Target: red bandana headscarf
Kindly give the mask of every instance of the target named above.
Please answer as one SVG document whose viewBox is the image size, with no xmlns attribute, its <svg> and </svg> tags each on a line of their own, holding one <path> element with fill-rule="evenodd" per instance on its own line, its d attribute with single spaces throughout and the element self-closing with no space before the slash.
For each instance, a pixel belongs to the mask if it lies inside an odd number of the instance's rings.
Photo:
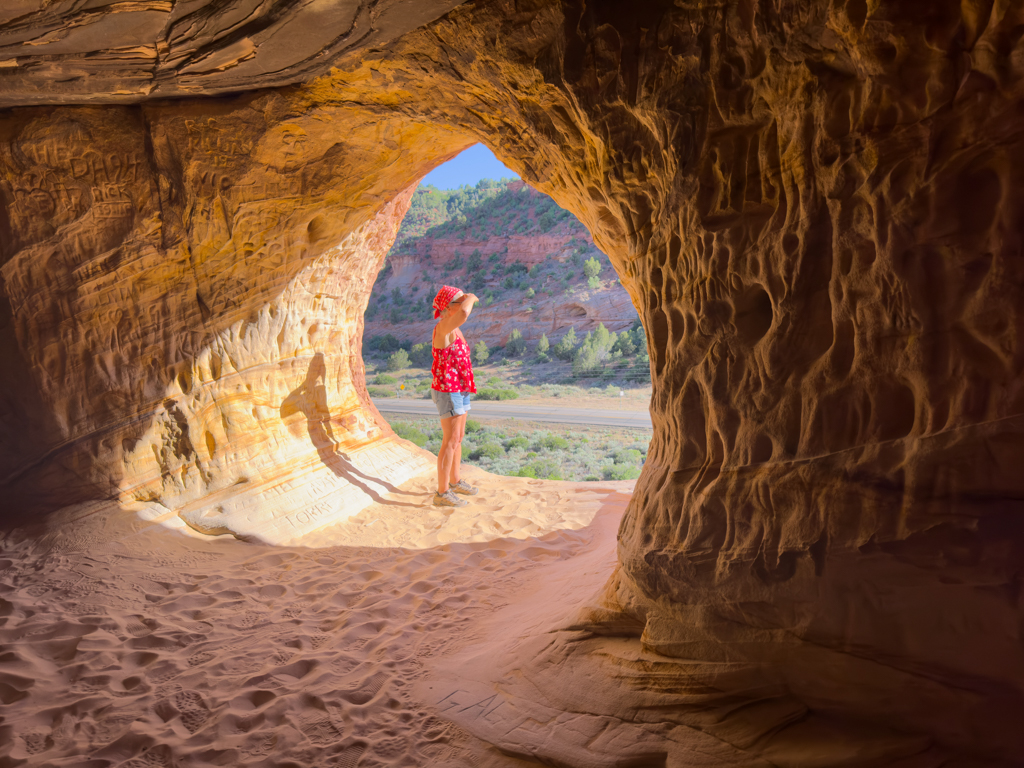
<svg viewBox="0 0 1024 768">
<path fill-rule="evenodd" d="M 444 285 L 438 292 L 433 302 L 434 314 L 435 319 L 439 317 L 444 310 L 448 307 L 454 297 L 461 292 L 460 288 Z"/>
</svg>

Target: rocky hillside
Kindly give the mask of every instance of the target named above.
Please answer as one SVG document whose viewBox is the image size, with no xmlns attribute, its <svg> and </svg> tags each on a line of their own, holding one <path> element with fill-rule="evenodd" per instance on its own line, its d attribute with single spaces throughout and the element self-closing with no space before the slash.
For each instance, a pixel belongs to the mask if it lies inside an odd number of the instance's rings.
<svg viewBox="0 0 1024 768">
<path fill-rule="evenodd" d="M 463 330 L 472 342 L 482 340 L 490 347 L 505 345 L 513 329 L 518 329 L 531 349 L 544 334 L 553 344 L 572 328 L 581 335 L 602 325 L 612 332 L 631 328 L 638 317 L 626 291 L 621 287 L 606 256 L 598 250 L 583 224 L 548 197 L 518 181 L 485 181 L 448 192 L 428 186 L 417 188 L 394 245 L 374 285 L 366 315 L 365 339 L 392 333 L 399 341 L 417 343 L 428 339 L 434 322 L 430 305 L 439 285 L 447 283 L 478 294 L 482 301 Z"/>
</svg>

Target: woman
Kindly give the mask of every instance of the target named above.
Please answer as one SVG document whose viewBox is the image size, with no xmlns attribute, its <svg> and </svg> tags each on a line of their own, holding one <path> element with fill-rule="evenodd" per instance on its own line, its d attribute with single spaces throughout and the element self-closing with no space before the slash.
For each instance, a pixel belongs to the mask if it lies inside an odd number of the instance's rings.
<svg viewBox="0 0 1024 768">
<path fill-rule="evenodd" d="M 478 298 L 473 294 L 465 294 L 457 288 L 443 285 L 433 301 L 435 319 L 440 318 L 432 333 L 432 351 L 433 355 L 431 396 L 439 412 L 443 436 L 437 462 L 438 488 L 431 502 L 436 506 L 464 507 L 468 502 L 458 498 L 457 494 L 474 495 L 479 491 L 460 478 L 461 447 L 467 415 L 470 408 L 470 395 L 476 391 L 468 345 L 460 327 L 468 318 Z"/>
</svg>

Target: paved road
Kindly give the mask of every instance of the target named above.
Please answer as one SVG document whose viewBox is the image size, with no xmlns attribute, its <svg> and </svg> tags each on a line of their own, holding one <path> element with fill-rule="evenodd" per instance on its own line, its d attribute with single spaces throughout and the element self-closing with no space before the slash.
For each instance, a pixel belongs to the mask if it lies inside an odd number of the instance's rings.
<svg viewBox="0 0 1024 768">
<path fill-rule="evenodd" d="M 562 408 L 555 406 L 520 405 L 508 402 L 473 401 L 471 405 L 471 415 L 483 418 L 515 418 L 524 420 L 586 425 L 642 428 L 651 429 L 652 424 L 649 412 L 631 412 L 608 409 L 596 409 Z M 432 401 L 423 399 L 374 398 L 373 402 L 380 412 L 413 415 L 437 416 L 437 411 Z"/>
</svg>

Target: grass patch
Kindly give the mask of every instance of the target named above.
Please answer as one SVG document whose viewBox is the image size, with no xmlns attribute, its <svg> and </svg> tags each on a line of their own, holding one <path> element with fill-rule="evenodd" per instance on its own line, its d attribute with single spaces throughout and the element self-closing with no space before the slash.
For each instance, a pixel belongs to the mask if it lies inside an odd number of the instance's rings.
<svg viewBox="0 0 1024 768">
<path fill-rule="evenodd" d="M 535 424 L 515 420 L 482 422 L 471 419 L 467 423 L 462 448 L 462 461 L 495 474 L 543 479 L 579 481 L 626 480 L 638 477 L 646 457 L 652 430 L 545 424 L 542 428 Z M 395 416 L 391 421 L 392 428 L 401 436 L 436 454 L 440 447 L 442 435 L 439 420 L 435 418 Z"/>
</svg>

